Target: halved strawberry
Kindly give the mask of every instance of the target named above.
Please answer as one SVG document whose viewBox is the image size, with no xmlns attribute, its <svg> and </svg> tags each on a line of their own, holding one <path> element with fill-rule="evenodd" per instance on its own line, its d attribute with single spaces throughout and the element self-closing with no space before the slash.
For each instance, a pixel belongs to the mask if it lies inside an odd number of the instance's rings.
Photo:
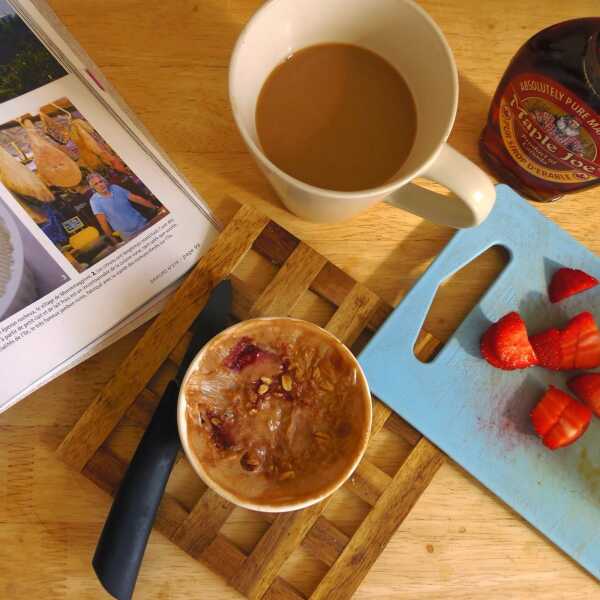
<svg viewBox="0 0 600 600">
<path fill-rule="evenodd" d="M 494 324 L 486 331 L 481 340 L 480 347 L 481 353 L 485 360 L 493 366 L 500 369 L 504 369 L 505 368 L 502 362 L 496 356 L 493 349 L 493 340 L 495 336 L 495 330 L 497 326 Z"/>
<path fill-rule="evenodd" d="M 597 327 L 592 314 L 588 312 L 582 312 L 571 319 L 567 326 L 562 330 L 560 342 L 562 358 L 561 361 L 561 370 L 582 369 L 590 369 L 600 366 L 600 332 Z"/>
<path fill-rule="evenodd" d="M 529 340 L 538 359 L 539 365 L 545 368 L 553 370 L 560 370 L 562 363 L 561 340 L 561 331 L 555 328 L 553 328 L 530 337 Z"/>
<path fill-rule="evenodd" d="M 549 286 L 549 297 L 551 302 L 555 303 L 574 295 L 595 287 L 599 282 L 596 278 L 591 276 L 583 271 L 576 269 L 566 268 L 562 268 L 555 272 Z"/>
<path fill-rule="evenodd" d="M 506 370 L 523 369 L 537 364 L 537 358 L 529 341 L 525 324 L 519 314 L 512 311 L 490 327 L 482 337 L 480 347 L 482 355 L 489 363 L 498 368 Z"/>
<path fill-rule="evenodd" d="M 545 445 L 552 450 L 572 444 L 585 432 L 591 420 L 592 414 L 590 409 L 554 386 L 550 386 L 547 391 L 531 413 L 533 426 Z"/>
<path fill-rule="evenodd" d="M 600 373 L 587 373 L 575 377 L 569 380 L 568 385 L 575 395 L 592 409 L 597 416 L 600 417 Z"/>
</svg>

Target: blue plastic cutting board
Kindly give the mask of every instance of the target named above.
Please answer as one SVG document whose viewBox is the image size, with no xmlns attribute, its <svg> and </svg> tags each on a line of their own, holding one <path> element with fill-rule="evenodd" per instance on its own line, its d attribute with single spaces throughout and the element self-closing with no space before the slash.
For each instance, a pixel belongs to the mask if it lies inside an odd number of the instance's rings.
<svg viewBox="0 0 600 600">
<path fill-rule="evenodd" d="M 560 266 L 580 268 L 600 279 L 600 260 L 506 186 L 497 186 L 497 204 L 488 219 L 478 228 L 459 231 L 388 319 L 362 353 L 360 359 L 374 394 L 405 419 L 594 575 L 600 579 L 600 419 L 595 418 L 584 437 L 572 446 L 553 452 L 546 450 L 535 436 L 528 415 L 549 383 L 565 388 L 567 376 L 538 368 L 509 372 L 494 369 L 479 357 L 479 339 L 489 325 L 508 312 L 518 310 L 534 333 L 554 325 L 563 326 L 570 316 L 589 309 L 600 323 L 600 286 L 553 306 L 547 300 L 547 286 L 552 273 Z M 509 264 L 433 361 L 428 364 L 421 363 L 413 354 L 414 343 L 440 284 L 487 249 L 496 244 L 505 246 L 510 256 Z"/>
</svg>

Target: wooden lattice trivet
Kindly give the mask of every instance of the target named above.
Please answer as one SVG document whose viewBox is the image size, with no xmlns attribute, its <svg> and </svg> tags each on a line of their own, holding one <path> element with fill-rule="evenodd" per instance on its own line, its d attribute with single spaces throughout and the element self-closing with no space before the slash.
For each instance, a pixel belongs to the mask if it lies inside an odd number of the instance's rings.
<svg viewBox="0 0 600 600">
<path fill-rule="evenodd" d="M 181 359 L 189 340 L 188 329 L 205 303 L 212 288 L 223 278 L 231 277 L 234 285 L 234 318 L 243 319 L 253 316 L 288 316 L 305 294 L 314 294 L 327 301 L 334 311 L 325 327 L 352 348 L 381 325 L 392 308 L 294 236 L 249 207 L 242 207 L 133 349 L 109 383 L 82 416 L 58 449 L 59 457 L 111 494 L 115 493 L 127 465 L 111 448 L 109 440 L 121 430 L 131 437 L 131 454 L 159 399 L 163 388 Z M 372 438 L 385 426 L 413 446 L 411 452 L 392 478 L 365 457 L 345 487 L 370 505 L 370 511 L 350 538 L 323 515 L 332 497 L 304 510 L 261 517 L 271 524 L 248 555 L 219 532 L 235 507 L 205 487 L 190 511 L 173 493 L 166 493 L 157 515 L 156 528 L 190 555 L 206 564 L 246 597 L 285 600 L 350 598 L 444 460 L 439 450 L 379 401 L 374 399 Z M 301 544 L 329 569 L 308 597 L 278 575 L 286 560 Z M 270 260 L 275 274 L 260 293 L 256 289 L 256 278 L 252 272 L 241 278 L 245 261 L 257 260 L 256 253 Z M 421 359 L 430 358 L 441 346 L 432 336 L 423 332 L 415 349 Z"/>
</svg>

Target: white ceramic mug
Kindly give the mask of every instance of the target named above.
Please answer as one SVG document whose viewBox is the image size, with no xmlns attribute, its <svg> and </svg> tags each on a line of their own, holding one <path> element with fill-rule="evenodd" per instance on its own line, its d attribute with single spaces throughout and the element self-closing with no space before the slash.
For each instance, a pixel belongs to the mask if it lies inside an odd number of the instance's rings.
<svg viewBox="0 0 600 600">
<path fill-rule="evenodd" d="M 478 225 L 490 214 L 495 198 L 495 189 L 489 177 L 476 165 L 449 146 L 446 142 L 454 122 L 458 104 L 458 73 L 451 51 L 440 29 L 424 10 L 410 0 L 270 0 L 263 5 L 248 23 L 236 43 L 230 64 L 229 91 L 234 117 L 244 139 L 260 167 L 289 210 L 308 220 L 323 222 L 343 220 L 382 200 L 435 222 L 459 228 Z M 383 57 L 401 73 L 409 85 L 417 107 L 417 135 L 408 159 L 391 182 L 366 191 L 344 192 L 323 189 L 304 183 L 282 171 L 267 158 L 260 147 L 255 124 L 256 103 L 263 83 L 275 67 L 297 50 L 316 44 L 331 42 L 351 43 L 368 49 Z M 452 191 L 450 197 L 441 195 L 409 183 L 417 176 L 435 180 Z"/>
</svg>

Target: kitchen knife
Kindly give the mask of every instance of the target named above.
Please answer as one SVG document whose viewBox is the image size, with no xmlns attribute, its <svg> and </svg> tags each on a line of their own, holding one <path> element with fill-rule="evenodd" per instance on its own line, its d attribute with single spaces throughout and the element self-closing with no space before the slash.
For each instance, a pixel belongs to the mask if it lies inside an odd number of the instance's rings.
<svg viewBox="0 0 600 600">
<path fill-rule="evenodd" d="M 127 600 L 131 598 L 147 543 L 164 490 L 180 446 L 177 423 L 177 406 L 179 389 L 189 365 L 199 350 L 211 339 L 228 326 L 232 299 L 231 283 L 226 279 L 214 289 L 205 307 L 192 326 L 193 336 L 176 376 L 168 385 L 146 431 L 141 440 L 119 488 L 99 539 L 92 563 L 97 576 L 108 593 L 118 600 Z"/>
</svg>

